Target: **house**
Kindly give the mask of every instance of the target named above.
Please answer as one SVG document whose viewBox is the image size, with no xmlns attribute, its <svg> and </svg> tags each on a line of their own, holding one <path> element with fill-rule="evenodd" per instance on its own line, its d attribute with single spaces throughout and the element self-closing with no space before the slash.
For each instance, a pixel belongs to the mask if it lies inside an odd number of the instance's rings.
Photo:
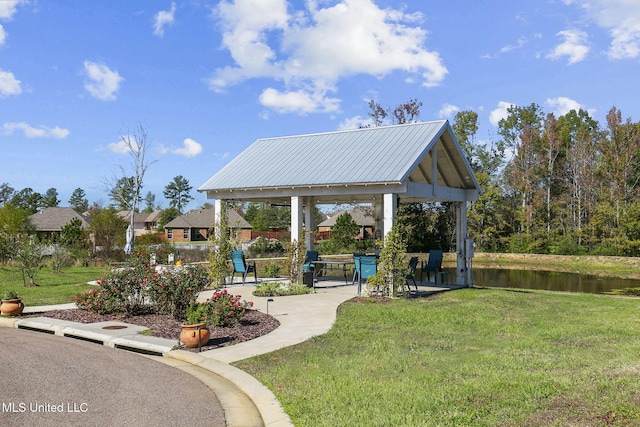
<svg viewBox="0 0 640 427">
<path fill-rule="evenodd" d="M 51 240 L 55 240 L 55 237 L 60 234 L 62 228 L 76 218 L 81 221 L 81 227 L 86 230 L 89 226 L 89 221 L 85 217 L 69 207 L 48 207 L 30 216 L 29 217 L 30 222 L 40 236 Z"/>
<path fill-rule="evenodd" d="M 366 206 L 356 206 L 349 210 L 337 212 L 324 221 L 318 224 L 317 231 L 322 240 L 330 238 L 330 231 L 335 224 L 338 217 L 344 213 L 349 213 L 354 221 L 357 223 L 360 228 L 359 234 L 356 238 L 361 239 L 374 237 L 374 231 L 376 223 L 373 208 Z"/>
<path fill-rule="evenodd" d="M 150 213 L 134 213 L 134 235 L 137 236 L 153 233 L 157 228 L 157 224 L 162 210 L 156 210 Z M 128 223 L 130 223 L 130 219 L 131 211 L 118 211 L 118 216 Z"/>
<path fill-rule="evenodd" d="M 196 209 L 180 216 L 171 221 L 164 226 L 166 240 L 170 242 L 179 242 L 204 241 L 208 240 L 210 231 L 215 223 L 215 209 Z M 251 240 L 251 225 L 233 209 L 227 209 L 228 227 L 236 232 L 235 237 L 241 242 L 247 242 Z"/>
</svg>

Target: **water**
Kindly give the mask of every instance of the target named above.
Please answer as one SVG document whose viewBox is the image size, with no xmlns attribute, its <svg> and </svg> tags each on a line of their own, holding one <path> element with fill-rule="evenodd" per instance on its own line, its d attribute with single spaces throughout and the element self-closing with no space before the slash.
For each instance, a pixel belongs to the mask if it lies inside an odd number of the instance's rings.
<svg viewBox="0 0 640 427">
<path fill-rule="evenodd" d="M 572 273 L 541 271 L 490 269 L 473 268 L 473 275 L 474 285 L 478 286 L 515 288 L 586 293 L 602 293 L 617 289 L 640 287 L 640 280 L 602 277 Z"/>
</svg>

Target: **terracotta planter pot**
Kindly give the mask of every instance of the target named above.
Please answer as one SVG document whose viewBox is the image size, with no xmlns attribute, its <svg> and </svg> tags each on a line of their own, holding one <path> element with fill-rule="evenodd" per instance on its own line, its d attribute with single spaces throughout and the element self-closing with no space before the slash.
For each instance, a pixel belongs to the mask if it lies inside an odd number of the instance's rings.
<svg viewBox="0 0 640 427">
<path fill-rule="evenodd" d="M 0 314 L 7 316 L 16 316 L 22 313 L 24 306 L 22 302 L 21 298 L 17 298 L 13 299 L 3 299 L 0 308 Z"/>
<path fill-rule="evenodd" d="M 210 335 L 210 331 L 206 327 L 205 323 L 199 323 L 201 324 L 185 325 L 186 324 L 181 325 L 182 329 L 180 336 L 180 341 L 184 343 L 186 347 L 191 348 L 198 347 L 204 345 L 208 342 Z"/>
</svg>

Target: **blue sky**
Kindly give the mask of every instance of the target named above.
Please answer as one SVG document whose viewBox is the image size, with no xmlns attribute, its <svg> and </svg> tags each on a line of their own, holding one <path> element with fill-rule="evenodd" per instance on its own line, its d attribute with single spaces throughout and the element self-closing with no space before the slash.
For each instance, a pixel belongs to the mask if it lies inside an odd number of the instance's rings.
<svg viewBox="0 0 640 427">
<path fill-rule="evenodd" d="M 511 105 L 539 104 L 544 111 L 561 115 L 573 108 L 584 108 L 603 124 L 606 113 L 613 105 L 637 122 L 640 87 L 640 2 L 636 0 L 533 0 L 529 1 L 321 0 L 296 1 L 274 0 L 177 1 L 153 0 L 0 0 L 0 183 L 8 183 L 17 190 L 27 187 L 41 193 L 54 186 L 64 207 L 75 188 L 84 188 L 90 202 L 109 203 L 105 183 L 129 170 L 130 159 L 119 140 L 141 126 L 148 132 L 147 160 L 154 161 L 145 176 L 143 194 L 150 190 L 164 208 L 169 205 L 162 195 L 163 188 L 177 175 L 184 175 L 194 188 L 192 208 L 207 201 L 195 189 L 257 138 L 319 132 L 355 127 L 368 122 L 367 103 L 371 99 L 391 108 L 414 97 L 422 102 L 421 120 L 452 119 L 457 111 L 472 110 L 479 114 L 479 142 L 497 139 L 497 122 Z"/>
</svg>

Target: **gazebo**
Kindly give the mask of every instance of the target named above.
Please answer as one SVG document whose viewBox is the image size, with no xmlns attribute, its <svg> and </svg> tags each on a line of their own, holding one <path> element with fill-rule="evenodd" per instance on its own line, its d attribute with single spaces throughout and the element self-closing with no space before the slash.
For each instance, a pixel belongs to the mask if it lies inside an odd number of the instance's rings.
<svg viewBox="0 0 640 427">
<path fill-rule="evenodd" d="M 477 199 L 481 189 L 448 121 L 444 120 L 400 125 L 271 138 L 258 139 L 197 189 L 206 193 L 208 199 L 215 199 L 216 213 L 221 211 L 219 207 L 222 200 L 241 200 L 291 206 L 291 240 L 297 240 L 302 229 L 313 230 L 313 206 L 323 204 L 370 203 L 374 206 L 377 230 L 384 236 L 391 230 L 399 201 L 405 202 L 446 201 L 456 203 L 456 247 L 457 259 L 456 280 L 457 284 L 470 284 L 467 259 L 472 257 L 473 243 L 467 237 L 467 203 Z M 307 235 L 305 246 L 312 250 L 313 239 Z"/>
</svg>

